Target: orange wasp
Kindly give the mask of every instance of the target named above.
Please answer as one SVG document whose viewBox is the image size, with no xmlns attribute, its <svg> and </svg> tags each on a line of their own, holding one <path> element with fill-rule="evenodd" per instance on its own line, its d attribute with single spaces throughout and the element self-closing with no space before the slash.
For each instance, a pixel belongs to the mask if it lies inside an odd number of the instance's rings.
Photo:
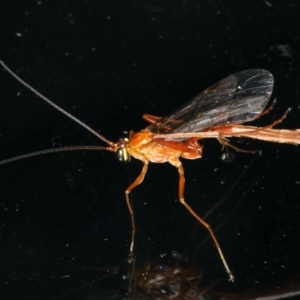
<svg viewBox="0 0 300 300">
<path fill-rule="evenodd" d="M 238 151 L 249 152 L 237 148 L 229 143 L 227 137 L 240 137 L 257 139 L 280 143 L 300 144 L 300 130 L 272 129 L 275 125 L 280 124 L 290 110 L 289 108 L 282 117 L 271 124 L 263 127 L 255 127 L 241 124 L 254 120 L 269 112 L 273 105 L 267 108 L 266 106 L 272 93 L 274 78 L 270 72 L 262 69 L 252 69 L 233 74 L 211 86 L 170 114 L 165 117 L 160 117 L 146 114 L 142 117 L 152 125 L 136 133 L 131 132 L 129 139 L 124 137 L 115 143 L 110 141 L 39 93 L 26 83 L 8 68 L 4 63 L 0 61 L 1 65 L 22 84 L 56 109 L 85 128 L 107 144 L 107 147 L 99 146 L 79 146 L 56 148 L 40 151 L 11 158 L 0 162 L 2 164 L 24 158 L 47 153 L 70 150 L 104 150 L 115 152 L 121 161 L 128 161 L 131 156 L 142 161 L 144 165 L 140 174 L 125 192 L 126 201 L 131 218 L 132 230 L 129 254 L 129 260 L 133 258 L 134 243 L 136 230 L 133 209 L 129 197 L 130 192 L 142 182 L 147 171 L 149 162 L 160 163 L 168 162 L 179 170 L 179 200 L 193 217 L 208 230 L 215 244 L 230 280 L 234 282 L 234 277 L 226 261 L 220 246 L 209 224 L 203 219 L 185 202 L 184 193 L 185 182 L 184 171 L 180 158 L 197 159 L 202 157 L 202 147 L 198 141 L 205 138 L 217 138 L 222 145 L 231 147 Z"/>
</svg>

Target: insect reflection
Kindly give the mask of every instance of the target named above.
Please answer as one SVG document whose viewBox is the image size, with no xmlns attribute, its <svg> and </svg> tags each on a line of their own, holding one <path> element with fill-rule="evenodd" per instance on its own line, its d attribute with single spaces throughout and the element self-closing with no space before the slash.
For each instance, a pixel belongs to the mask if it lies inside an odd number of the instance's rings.
<svg viewBox="0 0 300 300">
<path fill-rule="evenodd" d="M 141 131 L 136 133 L 131 133 L 130 137 L 121 139 L 115 143 L 107 139 L 36 91 L 23 81 L 2 62 L 0 62 L 5 69 L 20 82 L 49 104 L 91 132 L 108 145 L 107 147 L 69 147 L 46 150 L 1 161 L 5 163 L 34 155 L 58 151 L 83 149 L 104 150 L 115 152 L 121 161 L 128 161 L 131 156 L 142 161 L 144 165 L 140 174 L 125 191 L 126 201 L 131 218 L 132 231 L 129 255 L 129 260 L 133 259 L 134 244 L 136 228 L 133 209 L 129 197 L 130 192 L 143 181 L 150 162 L 159 163 L 168 162 L 178 169 L 179 177 L 179 200 L 193 217 L 208 230 L 218 251 L 230 281 L 234 281 L 234 277 L 226 261 L 218 241 L 209 224 L 194 211 L 186 202 L 184 196 L 185 180 L 183 167 L 179 158 L 193 159 L 202 158 L 202 147 L 198 141 L 207 138 L 217 138 L 222 145 L 234 148 L 238 151 L 244 151 L 230 144 L 227 138 L 232 137 L 240 137 L 253 138 L 273 142 L 295 144 L 300 144 L 300 130 L 286 130 L 272 129 L 275 125 L 279 124 L 286 116 L 289 110 L 279 119 L 269 125 L 262 127 L 247 126 L 241 124 L 254 120 L 267 113 L 273 107 L 265 108 L 272 93 L 274 79 L 269 71 L 258 69 L 246 70 L 229 76 L 208 88 L 175 111 L 165 117 L 159 117 L 146 114 L 142 117 L 151 124 Z"/>
<path fill-rule="evenodd" d="M 262 287 L 245 290 L 235 291 L 237 292 L 218 291 L 217 284 L 225 278 L 219 279 L 206 286 L 201 283 L 202 270 L 198 267 L 189 264 L 184 258 L 180 257 L 176 256 L 171 257 L 168 262 L 163 262 L 158 260 L 155 262 L 146 261 L 144 264 L 137 268 L 133 274 L 133 279 L 135 286 L 135 291 L 130 298 L 133 300 L 197 300 L 235 300 L 239 299 L 248 300 L 267 300 L 290 299 L 300 295 L 300 277 L 298 276 L 279 282 L 266 285 Z"/>
<path fill-rule="evenodd" d="M 132 274 L 133 287 L 133 291 L 130 296 L 130 299 L 144 299 L 141 297 L 147 297 L 150 299 L 164 300 L 181 299 L 199 299 L 200 295 L 202 295 L 212 287 L 203 288 L 199 286 L 202 275 L 202 270 L 193 265 L 189 265 L 187 260 L 180 253 L 173 251 L 170 257 L 164 256 L 155 261 L 145 261 L 139 266 L 135 268 Z"/>
</svg>

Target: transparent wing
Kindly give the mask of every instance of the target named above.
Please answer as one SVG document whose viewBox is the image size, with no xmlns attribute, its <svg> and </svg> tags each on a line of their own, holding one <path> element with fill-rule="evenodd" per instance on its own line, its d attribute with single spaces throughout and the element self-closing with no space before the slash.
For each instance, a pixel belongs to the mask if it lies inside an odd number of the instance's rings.
<svg viewBox="0 0 300 300">
<path fill-rule="evenodd" d="M 272 74 L 268 71 L 260 69 L 251 69 L 236 73 L 231 75 L 211 86 L 189 101 L 179 108 L 157 122 L 147 127 L 152 133 L 160 134 L 181 133 L 186 133 L 199 132 L 214 126 L 232 123 L 242 123 L 250 121 L 258 117 L 267 104 L 272 92 L 274 79 Z"/>
</svg>

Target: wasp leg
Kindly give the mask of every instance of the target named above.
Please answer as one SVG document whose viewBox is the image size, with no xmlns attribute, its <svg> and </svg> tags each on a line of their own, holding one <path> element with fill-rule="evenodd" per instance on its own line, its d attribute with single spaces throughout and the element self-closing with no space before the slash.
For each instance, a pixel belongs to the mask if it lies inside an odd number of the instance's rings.
<svg viewBox="0 0 300 300">
<path fill-rule="evenodd" d="M 269 125 L 261 127 L 258 128 L 258 131 L 264 129 L 270 129 L 279 124 L 287 117 L 287 115 L 291 110 L 291 108 L 290 108 L 288 109 L 287 109 L 283 115 L 277 120 L 276 120 L 272 123 Z"/>
<path fill-rule="evenodd" d="M 212 238 L 214 243 L 216 246 L 221 259 L 225 268 L 225 269 L 229 276 L 229 280 L 233 282 L 234 281 L 234 277 L 226 261 L 220 246 L 209 224 L 203 219 L 185 202 L 184 195 L 185 182 L 184 171 L 183 167 L 179 161 L 180 164 L 178 165 L 177 166 L 179 174 L 179 197 L 180 203 L 184 205 L 184 206 L 193 217 L 207 229 L 209 233 Z"/>
<path fill-rule="evenodd" d="M 229 147 L 233 149 L 238 152 L 248 153 L 252 153 L 253 154 L 261 151 L 259 150 L 247 150 L 239 148 L 231 144 L 228 139 L 221 137 L 219 137 L 217 138 L 221 145 L 223 146 L 222 149 Z"/>
<path fill-rule="evenodd" d="M 135 227 L 134 212 L 132 206 L 130 202 L 129 195 L 132 190 L 136 187 L 143 181 L 148 168 L 148 161 L 144 161 L 144 165 L 140 174 L 139 175 L 131 185 L 125 190 L 126 201 L 130 215 L 131 218 L 132 230 L 131 240 L 129 254 L 129 261 L 132 261 L 133 259 L 133 253 L 135 236 L 136 226 Z"/>
<path fill-rule="evenodd" d="M 180 156 L 187 159 L 194 159 L 201 158 L 202 156 L 202 147 L 198 142 L 199 138 L 191 138 L 187 140 L 182 142 L 178 141 L 174 141 L 162 139 L 155 139 L 155 142 L 162 145 L 173 149 L 180 150 L 181 152 Z"/>
<path fill-rule="evenodd" d="M 151 124 L 156 123 L 162 119 L 162 117 L 158 116 L 156 116 L 148 114 L 145 114 L 142 116 L 144 120 Z"/>
<path fill-rule="evenodd" d="M 269 113 L 273 108 L 276 103 L 276 99 L 272 101 L 270 105 L 263 110 L 257 118 L 258 118 L 264 115 Z"/>
</svg>

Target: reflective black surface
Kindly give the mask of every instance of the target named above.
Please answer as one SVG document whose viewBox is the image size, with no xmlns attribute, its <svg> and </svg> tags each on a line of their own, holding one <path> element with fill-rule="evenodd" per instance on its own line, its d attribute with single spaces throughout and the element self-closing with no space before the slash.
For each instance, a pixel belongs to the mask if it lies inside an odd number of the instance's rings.
<svg viewBox="0 0 300 300">
<path fill-rule="evenodd" d="M 5 1 L 1 14 L 1 37 L 0 58 L 26 81 L 52 100 L 111 140 L 116 140 L 130 130 L 138 131 L 147 125 L 141 118 L 142 114 L 166 115 L 207 87 L 230 74 L 252 68 L 262 68 L 270 71 L 275 76 L 275 87 L 272 98 L 278 98 L 274 109 L 255 124 L 260 125 L 268 124 L 280 117 L 289 106 L 294 109 L 279 127 L 288 129 L 300 128 L 299 65 L 300 4 L 296 1 L 252 1 L 182 1 L 174 2 L 134 1 L 118 4 L 106 1 Z M 126 295 L 127 282 L 120 276 L 125 273 L 130 236 L 130 220 L 125 202 L 124 191 L 140 172 L 141 163 L 133 160 L 130 164 L 120 164 L 109 152 L 66 152 L 37 157 L 1 166 L 0 211 L 0 287 L 2 299 L 107 299 L 106 290 Z M 243 171 L 253 162 L 254 154 L 234 153 L 234 158 L 227 162 L 221 159 L 223 152 L 218 141 L 204 141 L 203 158 L 195 161 L 183 161 L 186 174 L 186 201 L 202 216 L 228 193 L 238 179 L 242 177 L 228 198 L 207 218 L 213 227 L 223 226 L 216 233 L 227 260 L 236 278 L 235 284 L 223 281 L 214 287 L 215 290 L 234 291 L 263 287 L 268 284 L 299 275 L 300 197 L 299 146 L 284 145 L 243 139 L 232 142 L 243 149 L 261 149 L 262 153 L 243 177 Z M 190 263 L 203 270 L 204 287 L 226 275 L 214 245 L 210 239 L 203 243 L 209 234 L 199 227 L 194 235 L 196 223 L 177 201 L 178 173 L 172 166 L 151 164 L 145 180 L 132 194 L 138 229 L 136 244 L 137 260 L 155 260 L 158 256 L 175 250 L 187 255 Z M 0 159 L 57 146 L 104 144 L 54 110 L 21 86 L 4 71 L 0 71 Z M 107 272 L 105 268 L 119 266 L 117 275 L 100 280 Z"/>
</svg>

